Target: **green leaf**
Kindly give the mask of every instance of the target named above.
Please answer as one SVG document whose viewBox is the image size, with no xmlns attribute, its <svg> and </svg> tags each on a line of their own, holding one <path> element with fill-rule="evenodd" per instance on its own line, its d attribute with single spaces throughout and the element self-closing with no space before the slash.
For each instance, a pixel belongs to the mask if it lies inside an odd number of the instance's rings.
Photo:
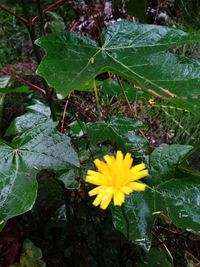
<svg viewBox="0 0 200 267">
<path fill-rule="evenodd" d="M 43 169 L 47 169 L 60 170 L 73 165 L 79 168 L 79 161 L 76 153 L 70 143 L 70 138 L 64 134 L 59 133 L 55 127 L 57 125 L 46 122 L 44 124 L 40 124 L 37 128 L 32 128 L 28 129 L 18 137 L 14 139 L 10 146 L 2 142 L 0 144 L 0 202 L 0 220 L 6 220 L 12 217 L 23 213 L 31 209 L 35 201 L 37 190 L 36 173 Z"/>
<path fill-rule="evenodd" d="M 186 155 L 189 151 L 191 151 L 193 147 L 188 145 L 182 145 L 176 144 L 172 145 L 162 144 L 161 146 L 155 149 L 152 153 L 150 157 L 149 164 L 150 172 L 151 176 L 151 180 L 149 180 L 149 184 L 154 185 L 156 185 L 163 181 L 166 181 L 171 179 L 171 178 L 176 176 L 176 172 L 178 164 Z"/>
<path fill-rule="evenodd" d="M 55 124 L 50 118 L 51 115 L 50 108 L 46 106 L 41 102 L 37 100 L 35 100 L 33 105 L 32 105 L 27 108 L 28 110 L 29 111 L 25 114 L 16 118 L 15 119 L 10 125 L 6 131 L 5 135 L 16 135 L 17 133 L 21 133 L 27 131 L 25 130 L 31 129 L 37 127 L 39 127 L 40 124 L 43 124 L 48 121 L 48 123 L 51 123 L 52 125 L 56 125 Z"/>
<path fill-rule="evenodd" d="M 143 197 L 143 193 L 139 192 L 130 194 L 126 197 L 126 201 L 122 207 L 111 206 L 112 216 L 113 222 L 116 229 L 122 232 L 125 236 L 136 244 L 141 246 L 147 251 L 151 248 L 151 234 L 152 228 L 154 221 L 154 219 L 151 214 L 151 211 Z"/>
<path fill-rule="evenodd" d="M 22 253 L 20 257 L 20 263 L 17 263 L 10 266 L 11 267 L 44 267 L 47 265 L 43 262 L 42 257 L 42 253 L 41 249 L 37 247 L 28 239 L 26 239 L 23 244 Z"/>
<path fill-rule="evenodd" d="M 64 22 L 62 17 L 58 14 L 54 12 L 49 11 L 47 12 L 51 18 L 51 20 L 52 21 L 48 22 L 48 28 L 52 33 L 57 32 L 61 32 L 65 30 L 66 26 Z"/>
<path fill-rule="evenodd" d="M 132 241 L 137 244 L 142 246 L 145 250 L 149 251 L 151 244 L 151 233 L 153 225 L 158 216 L 165 212 L 173 222 L 177 226 L 184 229 L 193 229 L 199 232 L 200 220 L 199 212 L 200 182 L 200 177 L 181 175 L 181 171 L 177 169 L 180 161 L 192 148 L 191 146 L 179 145 L 168 145 L 164 144 L 154 150 L 154 151 L 150 156 L 150 166 L 149 168 L 150 176 L 142 180 L 149 186 L 144 192 L 132 193 L 126 197 L 126 200 L 122 208 L 112 207 L 112 213 L 114 226 Z"/>
<path fill-rule="evenodd" d="M 79 182 L 76 179 L 77 176 L 74 170 L 68 170 L 68 171 L 59 176 L 58 179 L 63 182 L 66 188 L 69 189 L 78 189 L 80 186 Z"/>
<path fill-rule="evenodd" d="M 170 180 L 163 182 L 156 186 L 146 190 L 144 196 L 146 200 L 149 204 L 150 210 L 157 213 L 162 211 L 166 213 L 172 221 L 177 227 L 191 231 L 196 230 L 200 235 L 200 217 L 199 210 L 200 204 L 199 200 L 200 196 L 200 177 L 189 176 L 185 178 L 171 178 Z"/>
<path fill-rule="evenodd" d="M 10 218 L 21 214 L 31 209 L 35 201 L 37 193 L 36 171 L 34 170 L 30 171 L 25 165 L 21 159 L 18 153 L 10 147 L 5 144 L 1 143 L 0 146 L 0 159 L 1 157 L 0 167 L 0 221 L 4 221 Z"/>
<path fill-rule="evenodd" d="M 103 81 L 102 87 L 102 91 L 112 97 L 115 97 L 121 99 L 125 99 L 125 98 L 117 81 L 115 81 L 111 79 L 106 79 L 108 80 Z M 123 81 L 122 80 L 122 85 L 125 93 L 127 97 L 130 101 L 134 101 L 138 99 L 150 97 L 152 95 L 149 93 L 145 92 L 142 90 L 138 88 L 134 88 L 132 87 L 127 83 Z"/>
<path fill-rule="evenodd" d="M 139 0 L 141 1 L 133 0 L 128 0 L 127 5 L 127 13 L 130 15 L 132 15 L 138 18 L 139 18 L 140 22 L 146 22 L 147 18 L 146 14 L 147 10 L 147 1 L 145 0 Z"/>
<path fill-rule="evenodd" d="M 193 103 L 194 98 L 199 98 L 200 94 L 199 85 L 200 80 L 199 75 L 200 65 L 199 61 L 175 55 L 167 50 L 185 43 L 200 42 L 200 35 L 191 35 L 179 30 L 172 28 L 154 25 L 148 25 L 121 21 L 113 24 L 106 29 L 102 36 L 102 47 L 100 47 L 93 41 L 76 33 L 61 33 L 49 35 L 41 38 L 36 43 L 45 49 L 46 55 L 43 59 L 37 71 L 37 73 L 45 78 L 49 85 L 57 89 L 59 93 L 66 95 L 83 84 L 92 80 L 99 74 L 106 72 L 112 72 L 132 82 L 138 87 L 145 91 L 152 90 L 159 94 L 169 98 L 169 95 L 175 94 L 180 97 L 186 97 L 187 101 Z"/>
<path fill-rule="evenodd" d="M 11 78 L 10 76 L 4 76 L 6 75 L 0 77 L 0 87 L 1 89 L 6 88 L 6 87 L 8 84 Z"/>
<path fill-rule="evenodd" d="M 168 260 L 165 254 L 161 251 L 157 249 L 154 248 L 149 251 L 150 252 L 146 255 L 145 259 L 142 259 L 141 263 L 139 263 L 138 267 L 159 267 L 163 266 L 168 267 L 173 267 L 174 265 L 168 261 Z"/>
<path fill-rule="evenodd" d="M 22 86 L 14 88 L 4 88 L 0 89 L 0 93 L 8 94 L 9 93 L 29 93 L 30 91 L 29 87 L 25 85 Z"/>
<path fill-rule="evenodd" d="M 98 144 L 108 140 L 115 143 L 119 148 L 124 149 L 127 145 L 128 147 L 131 145 L 133 149 L 133 145 L 132 140 L 134 143 L 135 139 L 132 133 L 135 130 L 139 129 L 144 128 L 144 124 L 140 121 L 136 121 L 126 117 L 114 116 L 107 122 L 103 121 L 99 121 L 87 124 L 86 127 L 88 131 L 90 139 L 91 144 Z M 138 148 L 138 143 L 134 144 L 134 148 Z"/>
</svg>

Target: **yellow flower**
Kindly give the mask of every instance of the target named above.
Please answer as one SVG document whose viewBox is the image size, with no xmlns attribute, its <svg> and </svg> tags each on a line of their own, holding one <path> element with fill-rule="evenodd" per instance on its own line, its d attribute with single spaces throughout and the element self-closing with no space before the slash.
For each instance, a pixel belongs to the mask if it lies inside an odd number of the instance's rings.
<svg viewBox="0 0 200 267">
<path fill-rule="evenodd" d="M 98 170 L 99 171 L 88 170 L 86 179 L 86 183 L 87 182 L 98 186 L 90 191 L 89 192 L 89 196 L 97 195 L 93 203 L 96 206 L 100 205 L 100 208 L 106 209 L 113 198 L 114 204 L 116 206 L 121 206 L 125 199 L 125 194 L 128 194 L 134 191 L 145 191 L 146 185 L 135 181 L 140 179 L 148 175 L 148 171 L 146 168 L 144 163 L 139 164 L 133 167 L 132 168 L 133 159 L 130 153 L 127 153 L 124 158 L 121 151 L 117 151 L 116 158 L 113 156 L 105 155 L 104 158 L 105 162 L 98 159 L 95 160 L 94 163 Z"/>
</svg>

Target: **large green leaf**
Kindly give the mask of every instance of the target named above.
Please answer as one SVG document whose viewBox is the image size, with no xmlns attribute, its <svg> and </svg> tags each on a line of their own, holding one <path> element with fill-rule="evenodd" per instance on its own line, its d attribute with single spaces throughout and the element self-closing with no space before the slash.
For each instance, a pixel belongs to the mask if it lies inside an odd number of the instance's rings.
<svg viewBox="0 0 200 267">
<path fill-rule="evenodd" d="M 189 102 L 200 95 L 199 85 L 200 77 L 199 79 L 200 63 L 198 61 L 175 55 L 166 50 L 184 43 L 188 43 L 200 41 L 200 36 L 190 35 L 180 30 L 172 28 L 154 25 L 147 25 L 122 21 L 115 23 L 107 28 L 102 36 L 102 47 L 100 47 L 93 41 L 76 33 L 61 33 L 49 35 L 41 38 L 36 43 L 46 49 L 46 54 L 41 63 L 37 72 L 46 79 L 50 86 L 54 87 L 61 93 L 66 95 L 71 91 L 78 88 L 80 85 L 93 79 L 99 74 L 108 71 L 118 74 L 144 90 L 154 90 L 161 95 L 168 96 L 172 93 L 182 97 L 187 97 Z"/>
<path fill-rule="evenodd" d="M 176 172 L 178 163 L 185 157 L 188 152 L 192 150 L 193 147 L 188 145 L 182 145 L 176 144 L 172 145 L 162 144 L 162 145 L 153 151 L 150 157 L 149 164 L 151 179 L 148 184 L 155 185 L 159 184 L 161 181 L 165 181 L 169 180 L 177 175 Z"/>
<path fill-rule="evenodd" d="M 35 201 L 37 190 L 36 173 L 43 169 L 51 169 L 55 170 L 66 169 L 68 167 L 73 165 L 78 167 L 79 163 L 77 155 L 70 143 L 70 138 L 67 136 L 58 132 L 54 124 L 45 122 L 46 123 L 41 124 L 36 128 L 32 128 L 28 129 L 18 137 L 14 139 L 10 146 L 2 142 L 0 144 L 0 216 L 0 220 L 6 220 L 12 217 L 23 213 L 31 209 Z"/>
<path fill-rule="evenodd" d="M 144 128 L 144 124 L 140 121 L 137 121 L 126 117 L 118 116 L 119 117 L 113 116 L 110 120 L 106 122 L 104 121 L 99 121 L 87 124 L 86 127 L 88 131 L 90 139 L 91 144 L 98 144 L 108 140 L 112 142 L 122 149 L 125 149 L 126 146 L 130 148 L 130 146 L 134 147 L 135 148 L 141 148 L 141 145 L 145 146 L 145 140 L 141 137 L 137 136 L 133 131 L 139 129 Z"/>
<path fill-rule="evenodd" d="M 174 265 L 170 262 L 168 260 L 166 255 L 161 251 L 157 249 L 154 248 L 153 247 L 145 257 L 145 260 L 143 257 L 142 259 L 138 266 L 139 267 L 160 267 L 162 266 L 167 267 L 173 267 Z"/>
<path fill-rule="evenodd" d="M 164 213 L 171 219 L 174 224 L 183 229 L 191 229 L 200 232 L 200 214 L 199 212 L 200 204 L 199 200 L 200 196 L 200 176 L 197 177 L 183 173 L 177 168 L 180 161 L 192 148 L 191 146 L 177 145 L 165 145 L 165 144 L 153 150 L 155 151 L 150 156 L 150 166 L 149 168 L 150 176 L 146 178 L 144 182 L 149 186 L 144 192 L 136 193 L 132 193 L 126 197 L 123 210 L 117 207 L 112 207 L 113 222 L 116 228 L 122 232 L 131 240 L 137 244 L 139 244 L 146 250 L 150 249 L 151 241 L 151 230 L 156 218 Z"/>
<path fill-rule="evenodd" d="M 151 211 L 143 197 L 143 193 L 138 192 L 128 195 L 123 207 L 117 207 L 111 206 L 112 216 L 114 225 L 116 229 L 122 232 L 127 238 L 131 240 L 135 243 L 141 246 L 148 251 L 151 246 L 151 235 L 152 227 L 154 222 L 154 218 L 152 216 Z"/>
<path fill-rule="evenodd" d="M 200 200 L 200 177 L 190 176 L 189 177 L 176 179 L 172 177 L 170 180 L 163 182 L 156 186 L 146 190 L 144 198 L 145 198 L 151 211 L 159 214 L 159 212 L 165 212 L 176 226 L 185 229 L 192 231 L 193 230 L 197 231 L 200 235 Z"/>
</svg>

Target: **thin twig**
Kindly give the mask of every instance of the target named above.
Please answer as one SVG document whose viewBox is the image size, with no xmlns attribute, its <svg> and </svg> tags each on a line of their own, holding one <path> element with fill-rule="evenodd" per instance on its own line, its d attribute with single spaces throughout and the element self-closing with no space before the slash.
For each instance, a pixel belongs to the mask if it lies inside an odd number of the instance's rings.
<svg viewBox="0 0 200 267">
<path fill-rule="evenodd" d="M 23 23 L 28 29 L 29 26 L 28 21 L 24 18 L 14 13 L 2 5 L 0 3 L 0 9 L 1 9 L 13 16 Z"/>
<path fill-rule="evenodd" d="M 94 78 L 93 82 L 93 86 L 95 95 L 96 103 L 97 111 L 100 118 L 100 106 L 98 92 L 95 80 Z"/>
<path fill-rule="evenodd" d="M 118 83 L 123 94 L 130 110 L 135 120 L 136 118 L 134 110 L 131 105 L 129 100 L 128 99 L 125 91 L 121 82 L 120 78 L 117 76 L 116 75 Z M 149 141 L 142 131 L 143 130 L 139 129 L 138 130 L 140 133 L 145 139 L 149 144 Z"/>
<path fill-rule="evenodd" d="M 69 102 L 71 95 L 71 93 L 70 93 L 67 98 L 64 108 L 62 118 L 61 130 L 60 131 L 62 134 L 64 131 L 64 124 L 66 112 Z"/>
<path fill-rule="evenodd" d="M 59 0 L 49 6 L 47 8 L 43 9 L 43 13 L 46 13 L 57 5 L 64 2 L 64 0 Z M 32 25 L 33 25 L 38 22 L 39 18 L 40 17 L 36 16 L 32 19 Z"/>
<path fill-rule="evenodd" d="M 159 241 L 163 246 L 165 249 L 172 263 L 173 263 L 173 257 L 167 246 L 165 244 L 153 231 L 152 233 Z"/>
<path fill-rule="evenodd" d="M 132 114 L 135 119 L 135 114 L 134 110 L 131 105 L 128 99 L 122 84 L 120 79 L 119 76 L 115 76 L 117 77 L 117 81 L 123 94 L 125 99 Z"/>
<path fill-rule="evenodd" d="M 24 79 L 15 74 L 9 72 L 4 70 L 0 70 L 0 74 L 1 72 L 2 74 L 10 76 L 15 79 L 21 82 L 22 83 L 27 85 L 46 95 L 46 91 L 43 89 Z"/>
</svg>

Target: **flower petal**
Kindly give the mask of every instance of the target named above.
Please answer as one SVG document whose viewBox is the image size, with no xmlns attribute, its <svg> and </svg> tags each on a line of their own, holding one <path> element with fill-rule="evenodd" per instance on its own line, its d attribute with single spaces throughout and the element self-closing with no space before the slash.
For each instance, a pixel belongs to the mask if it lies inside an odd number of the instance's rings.
<svg viewBox="0 0 200 267">
<path fill-rule="evenodd" d="M 144 170 L 134 174 L 131 174 L 130 182 L 131 181 L 133 181 L 138 180 L 149 175 L 147 168 L 146 170 Z"/>
<path fill-rule="evenodd" d="M 112 197 L 112 194 L 107 194 L 103 196 L 101 203 L 100 208 L 105 210 L 108 206 L 111 201 Z"/>
<path fill-rule="evenodd" d="M 93 196 L 99 194 L 100 191 L 104 189 L 104 186 L 99 186 L 97 187 L 96 187 L 88 192 L 89 196 Z"/>
<path fill-rule="evenodd" d="M 116 191 L 114 194 L 114 205 L 117 206 L 121 206 L 125 199 L 124 193 L 123 193 L 120 191 Z"/>
<path fill-rule="evenodd" d="M 133 189 L 131 190 L 138 191 L 144 191 L 147 185 L 141 183 L 135 182 L 131 182 L 127 185 L 131 188 Z"/>
<path fill-rule="evenodd" d="M 105 195 L 105 191 L 104 190 L 100 192 L 97 196 L 93 202 L 94 207 L 95 206 L 98 206 L 101 202 L 104 195 Z"/>
<path fill-rule="evenodd" d="M 132 155 L 129 153 L 127 153 L 124 159 L 124 166 L 125 170 L 127 170 L 131 168 L 133 161 Z"/>
<path fill-rule="evenodd" d="M 100 177 L 92 176 L 86 176 L 86 180 L 84 180 L 88 183 L 90 183 L 96 185 L 104 185 L 105 183 L 105 179 L 104 178 L 99 176 Z"/>
<path fill-rule="evenodd" d="M 128 186 L 125 186 L 121 188 L 120 191 L 124 193 L 124 194 L 128 194 L 132 192 L 134 190 L 132 188 Z"/>
<path fill-rule="evenodd" d="M 147 167 L 145 165 L 144 163 L 140 163 L 142 164 L 138 164 L 131 168 L 131 173 L 135 174 L 135 173 L 139 172 Z"/>
</svg>

